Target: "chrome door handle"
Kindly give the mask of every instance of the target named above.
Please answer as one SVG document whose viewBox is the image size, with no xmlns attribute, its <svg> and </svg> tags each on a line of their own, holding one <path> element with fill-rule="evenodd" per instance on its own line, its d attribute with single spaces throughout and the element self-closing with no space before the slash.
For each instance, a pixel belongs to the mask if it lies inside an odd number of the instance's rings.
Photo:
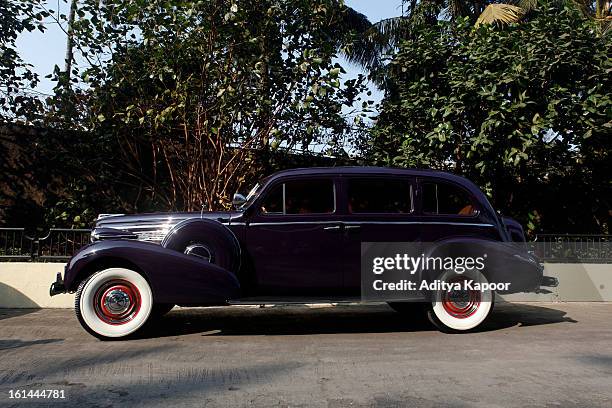
<svg viewBox="0 0 612 408">
<path fill-rule="evenodd" d="M 338 231 L 342 228 L 339 226 L 328 226 L 323 228 L 325 229 L 323 230 L 328 231 Z"/>
<path fill-rule="evenodd" d="M 360 226 L 358 225 L 346 225 L 345 228 L 347 230 L 356 230 L 360 229 Z"/>
</svg>

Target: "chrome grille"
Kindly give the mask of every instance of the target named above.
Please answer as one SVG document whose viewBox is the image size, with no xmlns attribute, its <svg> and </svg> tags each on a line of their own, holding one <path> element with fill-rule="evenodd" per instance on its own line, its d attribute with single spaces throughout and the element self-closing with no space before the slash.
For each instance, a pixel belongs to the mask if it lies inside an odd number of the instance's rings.
<svg viewBox="0 0 612 408">
<path fill-rule="evenodd" d="M 133 231 L 137 236 L 139 241 L 143 241 L 160 243 L 163 239 L 169 230 L 163 229 L 165 230 L 157 230 L 137 231 Z"/>
</svg>

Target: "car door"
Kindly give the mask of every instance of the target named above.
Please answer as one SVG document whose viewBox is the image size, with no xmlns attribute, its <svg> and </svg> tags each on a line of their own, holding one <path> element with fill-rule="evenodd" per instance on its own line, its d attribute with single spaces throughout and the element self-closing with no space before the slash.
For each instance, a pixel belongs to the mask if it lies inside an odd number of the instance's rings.
<svg viewBox="0 0 612 408">
<path fill-rule="evenodd" d="M 432 177 L 432 178 L 418 178 L 419 204 L 419 210 L 423 225 L 421 237 L 424 242 L 432 242 L 456 236 L 470 236 L 495 240 L 500 238 L 497 226 L 484 219 L 479 202 L 468 190 L 454 183 Z"/>
<path fill-rule="evenodd" d="M 255 271 L 256 292 L 261 295 L 270 294 L 293 295 L 330 295 L 342 290 L 343 278 L 341 265 L 342 255 L 342 236 L 336 206 L 337 179 L 332 177 L 296 177 L 276 181 L 265 190 L 255 204 L 255 208 L 246 228 L 246 247 Z"/>
<path fill-rule="evenodd" d="M 409 242 L 418 241 L 420 231 L 419 224 L 414 212 L 414 199 L 415 183 L 414 178 L 408 176 L 388 175 L 372 175 L 354 176 L 343 177 L 342 192 L 345 204 L 344 213 L 342 219 L 346 244 L 345 248 L 344 283 L 346 294 L 359 297 L 361 287 L 361 242 Z"/>
</svg>

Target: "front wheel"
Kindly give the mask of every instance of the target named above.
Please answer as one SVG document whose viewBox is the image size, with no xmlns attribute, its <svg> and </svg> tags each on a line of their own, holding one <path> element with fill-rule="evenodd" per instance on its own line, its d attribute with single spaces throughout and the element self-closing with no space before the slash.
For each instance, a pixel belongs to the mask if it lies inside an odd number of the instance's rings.
<svg viewBox="0 0 612 408">
<path fill-rule="evenodd" d="M 121 338 L 130 335 L 142 327 L 148 319 L 153 308 L 153 298 L 150 286 L 144 277 L 136 271 L 124 268 L 109 268 L 95 273 L 79 285 L 75 298 L 75 312 L 80 324 L 91 334 L 101 339 Z"/>
<path fill-rule="evenodd" d="M 494 298 L 494 292 L 490 290 L 470 289 L 466 282 L 471 282 L 471 286 L 477 283 L 482 284 L 488 282 L 485 276 L 479 271 L 470 271 L 463 274 L 457 274 L 452 271 L 447 271 L 440 276 L 441 281 L 459 285 L 464 290 L 438 290 L 433 296 L 432 302 L 427 312 L 430 322 L 443 332 L 452 333 L 464 332 L 475 328 L 482 324 L 489 316 L 493 306 Z"/>
</svg>

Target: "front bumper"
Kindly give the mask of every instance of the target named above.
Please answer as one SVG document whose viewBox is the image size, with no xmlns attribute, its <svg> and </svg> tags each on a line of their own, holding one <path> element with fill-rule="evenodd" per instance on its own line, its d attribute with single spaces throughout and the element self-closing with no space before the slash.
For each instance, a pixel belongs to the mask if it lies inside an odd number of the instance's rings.
<svg viewBox="0 0 612 408">
<path fill-rule="evenodd" d="M 66 293 L 66 290 L 62 276 L 60 272 L 57 273 L 56 281 L 51 284 L 50 291 L 50 296 L 52 296 L 57 295 L 62 293 Z"/>
</svg>

